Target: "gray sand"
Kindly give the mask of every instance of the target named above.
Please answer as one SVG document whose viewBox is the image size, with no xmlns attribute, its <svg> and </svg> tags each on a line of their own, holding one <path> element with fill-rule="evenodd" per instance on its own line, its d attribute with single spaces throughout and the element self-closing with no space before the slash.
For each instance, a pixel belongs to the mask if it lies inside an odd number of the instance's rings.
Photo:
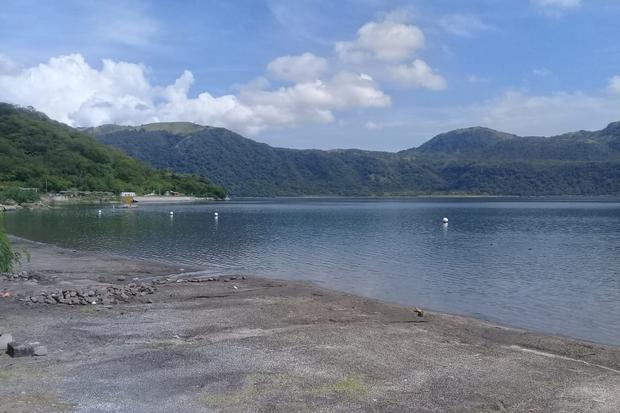
<svg viewBox="0 0 620 413">
<path fill-rule="evenodd" d="M 0 298 L 0 327 L 19 341 L 40 341 L 50 352 L 44 357 L 14 358 L 0 354 L 0 412 L 335 412 L 620 412 L 620 348 L 531 333 L 458 316 L 427 312 L 421 318 L 408 308 L 320 288 L 307 283 L 251 278 L 244 280 L 161 284 L 155 294 L 126 303 L 107 306 L 25 305 L 16 298 Z M 186 278 L 178 267 L 97 255 L 18 240 L 30 250 L 33 259 L 22 267 L 39 278 L 38 283 L 0 279 L 0 291 L 31 295 L 50 288 L 131 283 L 132 279 Z M 116 281 L 121 274 L 127 281 Z"/>
</svg>

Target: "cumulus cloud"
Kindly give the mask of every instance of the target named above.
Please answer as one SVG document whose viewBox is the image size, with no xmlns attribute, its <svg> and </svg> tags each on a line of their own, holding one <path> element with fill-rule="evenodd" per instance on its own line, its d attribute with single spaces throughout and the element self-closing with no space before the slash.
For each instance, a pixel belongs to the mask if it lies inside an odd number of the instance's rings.
<svg viewBox="0 0 620 413">
<path fill-rule="evenodd" d="M 270 62 L 267 68 L 274 77 L 280 80 L 295 82 L 304 81 L 310 81 L 319 79 L 328 69 L 328 63 L 326 59 L 318 57 L 311 53 L 305 53 L 298 56 L 282 56 Z"/>
<path fill-rule="evenodd" d="M 415 25 L 404 23 L 409 14 L 399 13 L 388 13 L 383 21 L 374 21 L 364 24 L 357 32 L 357 37 L 354 41 L 340 42 L 335 43 L 334 50 L 339 59 L 344 63 L 358 68 L 362 67 L 374 74 L 381 79 L 388 80 L 404 87 L 416 87 L 434 90 L 444 90 L 447 86 L 446 80 L 438 74 L 424 61 L 420 59 L 416 59 L 409 63 L 410 59 L 421 49 L 425 47 L 425 36 L 421 29 Z"/>
<path fill-rule="evenodd" d="M 613 77 L 609 80 L 608 89 L 609 91 L 613 93 L 620 94 L 620 75 L 618 75 Z"/>
<path fill-rule="evenodd" d="M 446 80 L 440 75 L 434 72 L 428 64 L 422 60 L 416 59 L 410 64 L 399 64 L 392 69 L 392 75 L 394 79 L 402 85 L 407 86 L 425 88 L 432 90 L 444 90 L 447 86 Z"/>
<path fill-rule="evenodd" d="M 58 120 L 74 126 L 88 126 L 106 123 L 133 124 L 167 121 L 190 121 L 202 124 L 227 127 L 252 135 L 266 129 L 292 126 L 310 122 L 331 122 L 334 118 L 333 111 L 355 108 L 383 107 L 391 104 L 390 97 L 382 92 L 370 76 L 341 71 L 326 81 L 319 80 L 301 82 L 274 90 L 267 89 L 264 83 L 251 84 L 242 89 L 237 96 L 233 95 L 214 96 L 207 92 L 200 93 L 195 97 L 190 96 L 190 88 L 194 81 L 193 73 L 186 71 L 172 84 L 164 86 L 152 85 L 146 74 L 148 70 L 141 64 L 103 60 L 101 69 L 92 68 L 80 54 L 53 57 L 46 63 L 11 73 L 0 73 L 0 100 L 23 105 L 30 105 Z"/>
<path fill-rule="evenodd" d="M 493 29 L 493 26 L 484 23 L 478 16 L 467 14 L 451 14 L 443 17 L 438 21 L 439 26 L 449 33 L 459 36 L 470 37 L 476 32 Z"/>
<path fill-rule="evenodd" d="M 425 42 L 425 38 L 421 29 L 416 26 L 394 21 L 386 20 L 381 22 L 369 22 L 363 25 L 357 32 L 357 39 L 349 42 L 337 42 L 335 45 L 335 51 L 342 61 L 349 62 L 354 62 L 358 63 L 370 58 L 373 58 L 385 61 L 400 61 L 409 57 L 418 50 L 424 47 Z"/>
</svg>

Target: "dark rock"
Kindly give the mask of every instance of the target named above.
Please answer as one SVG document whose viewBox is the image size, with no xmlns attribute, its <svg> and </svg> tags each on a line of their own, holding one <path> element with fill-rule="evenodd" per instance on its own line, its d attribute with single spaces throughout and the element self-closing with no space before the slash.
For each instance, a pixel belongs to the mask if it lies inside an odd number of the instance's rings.
<svg viewBox="0 0 620 413">
<path fill-rule="evenodd" d="M 33 356 L 35 352 L 34 344 L 30 343 L 24 344 L 19 344 L 15 342 L 12 342 L 7 344 L 7 353 L 12 357 L 22 357 Z"/>
</svg>

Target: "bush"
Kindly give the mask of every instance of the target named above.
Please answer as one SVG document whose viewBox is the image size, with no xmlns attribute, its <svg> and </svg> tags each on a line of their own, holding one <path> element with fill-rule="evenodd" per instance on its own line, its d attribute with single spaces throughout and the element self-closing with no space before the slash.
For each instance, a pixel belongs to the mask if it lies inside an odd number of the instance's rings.
<svg viewBox="0 0 620 413">
<path fill-rule="evenodd" d="M 22 253 L 20 252 L 14 251 L 8 238 L 2 221 L 2 215 L 0 215 L 0 272 L 13 272 L 15 265 L 19 263 L 22 257 Z"/>
<path fill-rule="evenodd" d="M 0 203 L 9 201 L 13 201 L 19 204 L 39 201 L 40 197 L 38 193 L 34 191 L 30 190 L 23 190 L 19 188 L 9 188 L 4 190 L 0 191 Z"/>
</svg>

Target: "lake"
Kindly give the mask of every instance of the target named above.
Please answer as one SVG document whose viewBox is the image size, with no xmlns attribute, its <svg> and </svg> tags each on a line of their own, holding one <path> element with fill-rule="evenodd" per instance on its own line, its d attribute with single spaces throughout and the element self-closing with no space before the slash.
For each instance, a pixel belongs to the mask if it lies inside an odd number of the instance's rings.
<svg viewBox="0 0 620 413">
<path fill-rule="evenodd" d="M 462 198 L 354 199 L 339 198 L 311 199 L 246 200 L 204 204 L 144 205 L 131 210 L 100 206 L 70 206 L 52 210 L 22 211 L 5 215 L 5 223 L 9 232 L 22 237 L 69 247 L 202 267 L 211 274 L 246 274 L 294 280 L 311 280 L 322 286 L 402 304 L 466 315 L 542 332 L 620 345 L 620 198 L 549 200 Z M 441 224 L 444 216 L 450 218 L 448 227 Z"/>
</svg>

